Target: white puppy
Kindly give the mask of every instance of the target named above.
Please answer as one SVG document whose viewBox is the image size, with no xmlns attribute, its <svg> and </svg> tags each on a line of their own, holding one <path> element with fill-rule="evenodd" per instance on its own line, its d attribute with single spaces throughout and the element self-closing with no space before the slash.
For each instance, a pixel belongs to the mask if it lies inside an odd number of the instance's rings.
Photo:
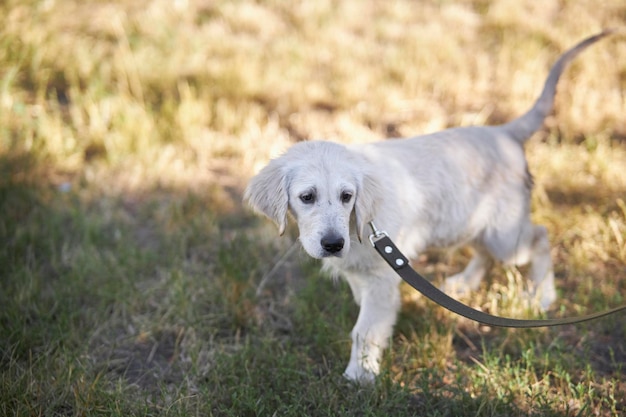
<svg viewBox="0 0 626 417">
<path fill-rule="evenodd" d="M 582 42 L 564 54 L 552 68 L 540 97 L 528 112 L 512 122 L 499 126 L 455 128 L 423 136 L 350 146 L 321 141 L 298 142 L 283 155 L 271 161 L 248 185 L 244 198 L 252 207 L 277 223 L 281 235 L 286 228 L 288 211 L 296 218 L 302 245 L 310 256 L 323 260 L 324 268 L 347 279 L 360 310 L 352 335 L 352 352 L 345 376 L 352 380 L 371 380 L 379 371 L 381 355 L 391 336 L 400 305 L 399 278 L 368 243 L 362 243 L 368 222 L 372 221 L 389 235 L 409 258 L 430 247 L 452 247 L 471 244 L 476 253 L 464 271 L 446 280 L 446 287 L 476 289 L 493 259 L 511 265 L 531 264 L 530 275 L 531 285 L 543 308 L 547 308 L 556 298 L 548 238 L 545 227 L 532 224 L 529 218 L 529 201 L 532 183 L 522 145 L 541 126 L 546 115 L 551 111 L 557 82 L 566 64 L 587 47 L 609 33 L 604 32 Z"/>
</svg>

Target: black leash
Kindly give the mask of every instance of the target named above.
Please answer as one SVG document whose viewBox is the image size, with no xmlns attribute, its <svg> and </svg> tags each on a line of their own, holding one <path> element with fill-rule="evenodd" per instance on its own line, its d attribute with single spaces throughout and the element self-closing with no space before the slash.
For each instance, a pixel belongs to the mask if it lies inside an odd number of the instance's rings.
<svg viewBox="0 0 626 417">
<path fill-rule="evenodd" d="M 513 319 L 496 316 L 476 310 L 460 302 L 444 293 L 415 271 L 410 265 L 409 261 L 400 251 L 385 232 L 376 229 L 373 223 L 370 224 L 374 232 L 370 237 L 370 241 L 377 251 L 396 272 L 405 281 L 415 289 L 431 300 L 448 310 L 472 320 L 491 326 L 517 328 L 525 328 L 548 327 L 579 323 L 595 319 L 626 310 L 626 305 L 601 312 L 572 318 L 550 319 Z"/>
</svg>

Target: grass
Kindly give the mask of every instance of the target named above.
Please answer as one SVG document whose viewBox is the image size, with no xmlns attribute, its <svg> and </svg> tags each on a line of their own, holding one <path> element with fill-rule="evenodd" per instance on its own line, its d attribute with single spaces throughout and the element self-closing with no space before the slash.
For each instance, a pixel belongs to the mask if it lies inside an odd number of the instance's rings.
<svg viewBox="0 0 626 417">
<path fill-rule="evenodd" d="M 0 5 L 0 257 L 0 415 L 13 416 L 191 416 L 304 415 L 545 416 L 618 416 L 626 410 L 626 327 L 620 315 L 577 326 L 532 330 L 491 329 L 454 317 L 404 287 L 402 312 L 380 377 L 372 388 L 353 386 L 341 377 L 349 355 L 349 333 L 358 311 L 345 284 L 321 277 L 317 265 L 298 250 L 285 258 L 297 232 L 279 240 L 272 225 L 241 208 L 240 194 L 249 176 L 294 141 L 322 137 L 348 143 L 426 132 L 451 126 L 506 121 L 525 110 L 538 93 L 548 69 L 561 51 L 602 28 L 624 25 L 626 8 L 622 0 L 562 2 L 506 1 L 261 1 L 132 1 L 8 0 Z M 626 44 L 622 33 L 602 42 L 577 59 L 560 84 L 555 114 L 526 147 L 535 181 L 533 218 L 549 228 L 560 298 L 551 316 L 582 314 L 623 304 L 626 291 L 626 123 Z M 495 267 L 486 286 L 468 300 L 474 306 L 508 316 L 536 315 L 519 301 L 520 271 Z M 461 269 L 469 253 L 427 252 L 414 265 L 435 280 Z"/>
</svg>

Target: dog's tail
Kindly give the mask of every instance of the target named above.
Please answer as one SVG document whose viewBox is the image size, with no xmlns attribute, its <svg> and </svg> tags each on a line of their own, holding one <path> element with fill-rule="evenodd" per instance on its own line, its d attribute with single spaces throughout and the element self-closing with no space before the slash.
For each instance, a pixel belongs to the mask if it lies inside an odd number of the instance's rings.
<svg viewBox="0 0 626 417">
<path fill-rule="evenodd" d="M 502 126 L 512 138 L 521 143 L 524 143 L 535 132 L 540 129 L 543 124 L 544 120 L 552 110 L 558 81 L 567 64 L 586 48 L 599 40 L 615 32 L 615 30 L 610 29 L 588 38 L 584 40 L 563 54 L 552 67 L 548 76 L 541 94 L 533 106 L 528 112 L 516 119 Z"/>
</svg>

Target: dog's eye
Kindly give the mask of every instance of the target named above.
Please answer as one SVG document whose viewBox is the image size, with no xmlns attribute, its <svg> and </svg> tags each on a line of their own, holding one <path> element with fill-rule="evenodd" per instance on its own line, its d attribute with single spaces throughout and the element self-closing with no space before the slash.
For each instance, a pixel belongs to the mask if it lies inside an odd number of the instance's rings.
<svg viewBox="0 0 626 417">
<path fill-rule="evenodd" d="M 342 203 L 346 203 L 350 202 L 352 198 L 352 194 L 349 192 L 343 192 L 341 195 L 341 199 Z"/>
<path fill-rule="evenodd" d="M 302 202 L 306 204 L 310 204 L 314 203 L 315 199 L 315 197 L 313 193 L 309 192 L 303 194 L 299 197 Z"/>
</svg>

